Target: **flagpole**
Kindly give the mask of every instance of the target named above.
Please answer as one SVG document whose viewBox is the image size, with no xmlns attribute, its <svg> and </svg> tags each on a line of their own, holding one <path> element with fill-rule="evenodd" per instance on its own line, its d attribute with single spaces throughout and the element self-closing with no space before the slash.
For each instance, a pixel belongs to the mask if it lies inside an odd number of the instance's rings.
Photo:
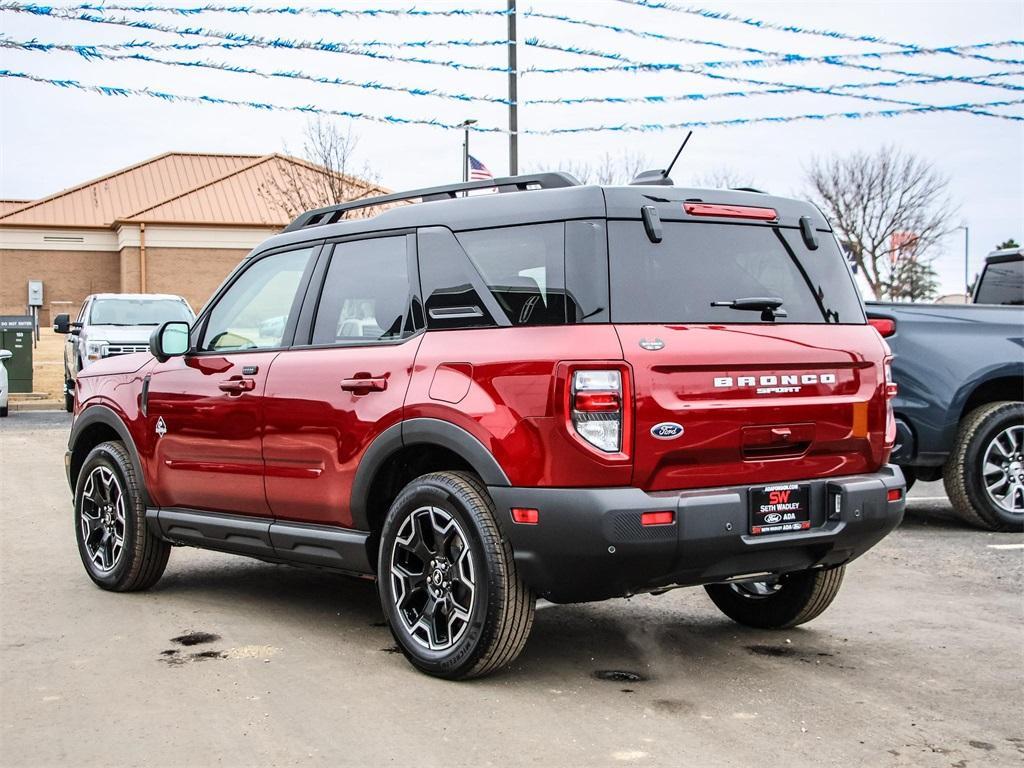
<svg viewBox="0 0 1024 768">
<path fill-rule="evenodd" d="M 508 0 L 508 70 L 509 132 L 509 173 L 512 177 L 518 174 L 518 121 L 517 88 L 517 44 L 516 21 L 516 0 Z"/>
</svg>

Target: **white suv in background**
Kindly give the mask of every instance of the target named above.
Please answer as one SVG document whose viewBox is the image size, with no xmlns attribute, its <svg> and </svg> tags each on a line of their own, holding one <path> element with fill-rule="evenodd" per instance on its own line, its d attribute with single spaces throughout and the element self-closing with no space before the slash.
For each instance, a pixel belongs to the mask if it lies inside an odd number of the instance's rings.
<svg viewBox="0 0 1024 768">
<path fill-rule="evenodd" d="M 4 349 L 0 349 L 0 417 L 5 417 L 8 415 L 9 399 L 9 386 L 8 375 L 4 362 L 12 357 L 11 351 Z"/>
<path fill-rule="evenodd" d="M 148 351 L 149 338 L 155 328 L 169 321 L 193 322 L 195 314 L 185 299 L 179 296 L 167 294 L 126 294 L 102 293 L 88 296 L 82 305 L 77 321 L 72 322 L 66 313 L 54 317 L 53 331 L 69 335 L 64 350 L 65 409 L 72 412 L 74 401 L 74 382 L 78 372 L 97 360 L 112 356 Z"/>
</svg>

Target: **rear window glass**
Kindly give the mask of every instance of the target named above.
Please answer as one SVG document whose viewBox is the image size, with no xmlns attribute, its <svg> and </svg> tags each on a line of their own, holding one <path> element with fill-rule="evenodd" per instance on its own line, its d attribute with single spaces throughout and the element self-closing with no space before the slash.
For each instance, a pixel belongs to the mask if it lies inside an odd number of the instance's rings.
<svg viewBox="0 0 1024 768">
<path fill-rule="evenodd" d="M 982 275 L 975 299 L 976 303 L 985 304 L 1024 305 L 1024 261 L 1019 260 L 1009 262 L 991 263 L 986 266 Z"/>
<path fill-rule="evenodd" d="M 775 320 L 779 323 L 865 323 L 860 299 L 844 259 L 831 236 L 819 232 L 819 249 L 810 252 L 804 245 L 799 231 L 771 227 L 712 223 L 665 222 L 663 242 L 651 244 L 641 222 L 619 221 L 609 224 L 609 252 L 613 323 L 762 323 L 760 312 L 711 306 L 712 302 L 724 302 L 753 297 L 781 298 L 786 317 Z"/>
<path fill-rule="evenodd" d="M 537 225 L 520 226 L 458 233 L 457 238 L 512 325 L 537 325 L 562 324 L 566 322 L 566 299 L 564 265 L 564 223 L 550 223 Z"/>
</svg>

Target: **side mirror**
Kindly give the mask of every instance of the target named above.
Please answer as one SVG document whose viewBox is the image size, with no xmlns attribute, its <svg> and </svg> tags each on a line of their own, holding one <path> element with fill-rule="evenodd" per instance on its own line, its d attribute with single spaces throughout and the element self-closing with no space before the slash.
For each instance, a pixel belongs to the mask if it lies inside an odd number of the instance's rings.
<svg viewBox="0 0 1024 768">
<path fill-rule="evenodd" d="M 53 331 L 59 334 L 66 334 L 70 333 L 70 318 L 68 314 L 59 314 L 54 318 L 53 325 Z"/>
<path fill-rule="evenodd" d="M 0 362 L 7 360 L 13 357 L 13 353 L 9 350 L 5 349 L 0 349 Z"/>
<path fill-rule="evenodd" d="M 189 349 L 189 324 L 181 321 L 170 321 L 165 323 L 152 333 L 149 344 L 151 354 L 160 362 L 164 362 L 171 357 L 185 354 Z"/>
</svg>

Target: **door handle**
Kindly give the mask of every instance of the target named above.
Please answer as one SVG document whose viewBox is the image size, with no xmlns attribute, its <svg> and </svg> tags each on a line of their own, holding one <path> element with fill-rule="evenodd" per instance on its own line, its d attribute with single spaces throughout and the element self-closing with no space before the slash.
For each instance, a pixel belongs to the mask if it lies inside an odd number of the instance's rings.
<svg viewBox="0 0 1024 768">
<path fill-rule="evenodd" d="M 247 391 L 251 391 L 255 389 L 255 380 L 246 378 L 234 378 L 220 382 L 218 386 L 220 390 L 233 394 L 240 394 Z"/>
<path fill-rule="evenodd" d="M 348 378 L 342 380 L 340 384 L 341 390 L 350 392 L 359 393 L 377 392 L 386 390 L 387 386 L 387 377 L 375 377 L 364 376 L 360 377 Z"/>
</svg>

